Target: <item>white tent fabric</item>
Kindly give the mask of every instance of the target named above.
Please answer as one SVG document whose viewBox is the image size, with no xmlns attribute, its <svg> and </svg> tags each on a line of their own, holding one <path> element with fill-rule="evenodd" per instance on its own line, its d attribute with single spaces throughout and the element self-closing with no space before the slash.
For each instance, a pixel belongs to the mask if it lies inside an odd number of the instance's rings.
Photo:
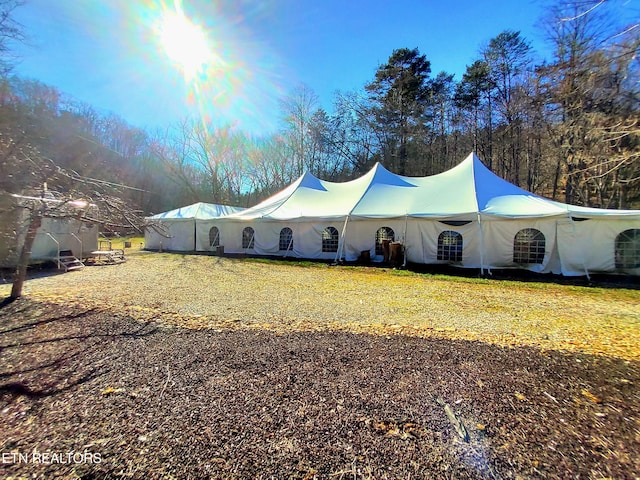
<svg viewBox="0 0 640 480">
<path fill-rule="evenodd" d="M 210 241 L 215 231 L 216 245 L 224 246 L 225 253 L 242 253 L 332 260 L 336 259 L 355 260 L 367 250 L 372 259 L 381 261 L 380 243 L 383 236 L 403 244 L 407 261 L 426 264 L 443 263 L 468 268 L 523 268 L 539 272 L 551 272 L 569 275 L 584 275 L 593 272 L 620 272 L 640 274 L 640 210 L 611 210 L 572 206 L 534 195 L 500 178 L 485 167 L 475 154 L 470 154 L 463 162 L 446 172 L 428 177 L 406 177 L 393 174 L 378 164 L 360 178 L 342 183 L 323 181 L 308 173 L 277 194 L 249 209 L 200 220 L 200 228 L 196 234 L 196 251 L 211 251 Z M 624 246 L 625 261 L 616 260 L 617 245 L 624 231 L 636 244 Z M 638 261 L 629 263 L 629 254 Z M 194 244 L 184 240 L 191 250 Z"/>
<path fill-rule="evenodd" d="M 147 218 L 157 226 L 157 228 L 146 228 L 145 233 L 145 248 L 153 250 L 184 251 L 192 251 L 197 250 L 200 243 L 198 239 L 202 236 L 201 231 L 205 231 L 207 222 L 217 218 L 244 210 L 244 208 L 199 202 L 194 204 L 158 214 Z"/>
<path fill-rule="evenodd" d="M 154 215 L 149 218 L 153 220 L 200 219 L 206 219 L 215 218 L 242 211 L 245 208 L 214 204 L 200 202 L 191 205 Z"/>
</svg>

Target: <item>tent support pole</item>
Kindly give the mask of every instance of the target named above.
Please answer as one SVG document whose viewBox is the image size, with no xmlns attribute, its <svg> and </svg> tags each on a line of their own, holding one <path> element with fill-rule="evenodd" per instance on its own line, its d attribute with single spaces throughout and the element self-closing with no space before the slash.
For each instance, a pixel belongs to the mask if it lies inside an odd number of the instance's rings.
<svg viewBox="0 0 640 480">
<path fill-rule="evenodd" d="M 406 267 L 407 261 L 407 238 L 408 218 L 408 212 L 405 216 L 405 220 L 404 231 L 403 236 L 404 236 L 403 257 L 403 261 L 402 268 Z"/>
<path fill-rule="evenodd" d="M 336 254 L 336 256 L 333 263 L 337 263 L 342 259 L 342 255 L 344 250 L 344 240 L 346 232 L 347 223 L 348 223 L 349 216 L 347 215 L 345 218 L 345 220 L 342 231 L 340 241 L 340 245 Z"/>
<path fill-rule="evenodd" d="M 291 248 L 293 241 L 293 231 L 291 237 L 289 244 L 288 243 L 287 249 L 283 257 L 284 258 L 286 258 L 288 254 L 288 253 L 291 249 Z"/>
<path fill-rule="evenodd" d="M 484 236 L 481 217 L 481 213 L 479 211 L 477 214 L 478 222 L 480 233 L 480 257 L 481 271 L 481 275 L 484 276 L 484 241 Z"/>
<path fill-rule="evenodd" d="M 586 276 L 589 281 L 591 281 L 589 273 L 584 260 L 584 253 L 582 256 L 582 265 Z M 568 212 L 568 216 L 572 226 L 573 233 L 575 238 L 577 234 L 575 226 L 575 222 L 572 217 L 570 212 L 569 214 Z M 557 222 L 556 224 L 556 243 L 557 241 Z"/>
<path fill-rule="evenodd" d="M 248 247 L 254 243 L 255 231 L 254 232 L 248 244 L 249 245 L 245 250 L 245 254 L 247 254 L 247 250 L 250 248 Z M 255 247 L 254 248 L 255 250 Z"/>
</svg>

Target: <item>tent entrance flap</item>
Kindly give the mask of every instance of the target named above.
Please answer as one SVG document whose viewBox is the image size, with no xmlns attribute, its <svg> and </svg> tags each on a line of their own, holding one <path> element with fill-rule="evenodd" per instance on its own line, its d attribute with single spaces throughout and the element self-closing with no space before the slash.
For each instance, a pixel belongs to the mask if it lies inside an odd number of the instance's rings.
<svg viewBox="0 0 640 480">
<path fill-rule="evenodd" d="M 574 219 L 570 212 L 568 212 L 568 214 L 571 224 L 574 237 L 575 238 L 577 237 L 577 233 Z M 591 280 L 589 272 L 585 262 L 584 253 L 583 253 L 581 259 L 582 257 L 582 266 L 584 270 L 586 276 L 588 280 Z M 556 232 L 556 236 L 557 238 L 557 234 Z M 557 225 L 556 228 L 557 230 Z"/>
</svg>

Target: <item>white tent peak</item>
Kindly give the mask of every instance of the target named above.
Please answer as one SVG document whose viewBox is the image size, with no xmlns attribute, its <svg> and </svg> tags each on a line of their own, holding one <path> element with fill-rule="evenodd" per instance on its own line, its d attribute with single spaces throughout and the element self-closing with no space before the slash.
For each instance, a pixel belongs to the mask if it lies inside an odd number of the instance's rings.
<svg viewBox="0 0 640 480">
<path fill-rule="evenodd" d="M 214 204 L 202 202 L 198 202 L 193 204 L 148 217 L 153 220 L 164 219 L 202 219 L 206 218 L 219 217 L 239 212 L 244 210 L 244 208 L 225 205 Z"/>
<path fill-rule="evenodd" d="M 391 172 L 384 167 L 381 163 L 377 162 L 365 176 L 370 178 L 369 182 L 370 186 L 375 184 L 382 185 L 386 185 L 404 187 L 416 187 L 416 185 L 410 182 L 410 177 L 401 176 Z"/>
<path fill-rule="evenodd" d="M 478 158 L 476 154 L 472 152 L 458 167 L 468 168 L 477 204 L 478 211 L 487 214 L 501 215 L 509 217 L 526 216 L 541 216 L 566 214 L 567 209 L 559 204 L 525 190 L 503 179 L 494 173 Z"/>
<path fill-rule="evenodd" d="M 298 179 L 298 186 L 301 187 L 306 188 L 323 191 L 327 191 L 321 180 L 309 172 L 307 171 Z"/>
</svg>

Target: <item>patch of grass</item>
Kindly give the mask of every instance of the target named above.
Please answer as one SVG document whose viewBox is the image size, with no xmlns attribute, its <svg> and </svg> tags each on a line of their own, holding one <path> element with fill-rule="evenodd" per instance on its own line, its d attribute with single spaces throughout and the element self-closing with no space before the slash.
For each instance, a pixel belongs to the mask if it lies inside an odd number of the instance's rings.
<svg viewBox="0 0 640 480">
<path fill-rule="evenodd" d="M 293 259 L 262 258 L 258 257 L 248 257 L 246 258 L 241 258 L 240 261 L 251 263 L 292 266 L 310 268 L 325 268 L 328 266 L 328 262 L 324 261 L 303 260 L 291 258 Z"/>
<path fill-rule="evenodd" d="M 144 247 L 144 237 L 140 236 L 131 236 L 129 237 L 122 237 L 108 238 L 100 237 L 98 241 L 110 241 L 112 249 L 138 250 Z M 131 245 L 128 247 L 124 246 L 127 244 Z"/>
</svg>

